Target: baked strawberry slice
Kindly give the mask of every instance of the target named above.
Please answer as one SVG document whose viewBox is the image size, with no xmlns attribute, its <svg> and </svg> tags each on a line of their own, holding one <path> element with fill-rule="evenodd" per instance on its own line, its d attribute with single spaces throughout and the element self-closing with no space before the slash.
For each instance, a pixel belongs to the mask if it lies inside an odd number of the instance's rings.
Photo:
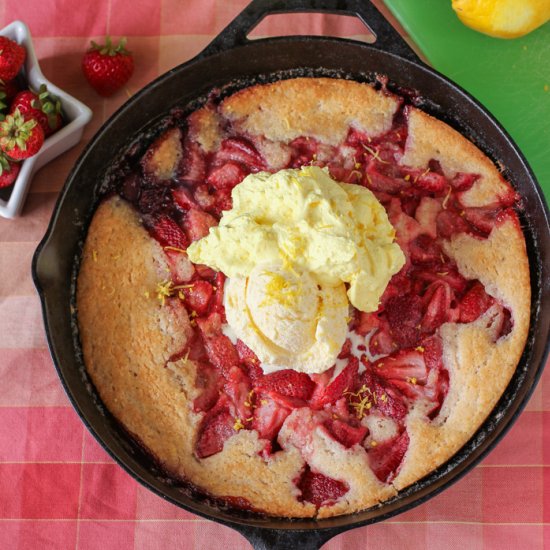
<svg viewBox="0 0 550 550">
<path fill-rule="evenodd" d="M 480 176 L 477 174 L 459 172 L 449 181 L 454 191 L 459 192 L 463 192 L 469 190 L 473 185 L 479 178 Z"/>
<path fill-rule="evenodd" d="M 198 144 L 189 140 L 185 140 L 183 148 L 184 154 L 180 162 L 179 169 L 178 167 L 180 181 L 194 186 L 203 183 L 206 178 L 206 161 L 202 152 Z"/>
<path fill-rule="evenodd" d="M 169 247 L 181 250 L 186 250 L 188 243 L 186 235 L 177 223 L 171 218 L 165 215 L 161 215 L 156 221 L 152 229 L 153 237 L 164 247 Z"/>
<path fill-rule="evenodd" d="M 207 338 L 204 341 L 206 351 L 210 361 L 216 367 L 225 375 L 230 370 L 232 366 L 238 365 L 239 361 L 237 353 L 229 338 L 222 334 Z M 197 325 L 199 322 L 197 319 Z"/>
<path fill-rule="evenodd" d="M 221 333 L 221 327 L 218 332 L 212 328 L 212 314 L 207 318 L 197 318 L 196 322 L 201 332 L 206 352 L 210 361 L 215 367 L 219 369 L 223 376 L 227 377 L 231 368 L 239 364 L 239 358 L 236 350 L 229 338 Z M 218 314 L 218 322 L 222 322 Z"/>
<path fill-rule="evenodd" d="M 376 444 L 376 446 L 371 446 L 367 452 L 369 460 L 369 465 L 379 480 L 383 482 L 389 483 L 395 476 L 402 462 L 409 445 L 409 434 L 405 431 L 395 438 Z"/>
<path fill-rule="evenodd" d="M 342 421 L 338 419 L 328 419 L 322 424 L 331 437 L 341 443 L 344 447 L 349 448 L 356 444 L 361 443 L 367 435 L 368 429 L 360 424 L 354 425 Z"/>
<path fill-rule="evenodd" d="M 214 159 L 213 164 L 219 166 L 230 161 L 241 164 L 247 167 L 250 171 L 255 172 L 266 169 L 266 165 L 262 157 L 251 143 L 247 140 L 241 137 L 227 138 L 222 143 L 220 149 L 216 154 Z"/>
<path fill-rule="evenodd" d="M 488 237 L 496 223 L 498 214 L 502 211 L 501 205 L 495 206 L 473 207 L 464 208 L 464 218 L 476 229 L 484 235 Z"/>
<path fill-rule="evenodd" d="M 216 406 L 207 413 L 202 420 L 198 430 L 197 440 L 195 446 L 195 455 L 200 459 L 209 457 L 223 450 L 224 443 L 237 432 L 234 430 L 235 420 L 223 396 Z"/>
<path fill-rule="evenodd" d="M 359 363 L 357 357 L 350 357 L 346 366 L 334 380 L 328 385 L 315 403 L 311 405 L 319 408 L 331 403 L 335 402 L 343 396 L 345 392 L 353 390 L 358 372 Z"/>
<path fill-rule="evenodd" d="M 209 410 L 215 405 L 218 400 L 222 386 L 222 380 L 216 369 L 209 364 L 201 361 L 202 362 L 197 362 L 197 374 L 195 382 L 195 386 L 199 389 L 202 390 L 200 394 L 193 402 L 193 408 L 194 412 L 204 412 Z"/>
<path fill-rule="evenodd" d="M 417 346 L 420 336 L 420 327 L 422 316 L 421 310 L 422 300 L 417 294 L 407 294 L 402 296 L 395 296 L 387 300 L 384 307 L 387 320 L 389 324 L 391 335 L 398 346 L 404 348 Z"/>
<path fill-rule="evenodd" d="M 494 302 L 494 298 L 487 294 L 484 287 L 479 281 L 475 281 L 471 287 L 462 298 L 459 305 L 460 315 L 460 322 L 465 323 L 473 322 L 489 308 Z"/>
<path fill-rule="evenodd" d="M 393 195 L 398 194 L 410 186 L 410 182 L 404 179 L 386 174 L 389 166 L 387 166 L 371 157 L 366 167 L 363 183 L 364 185 L 374 192 L 381 192 Z"/>
<path fill-rule="evenodd" d="M 380 319 L 376 312 L 367 313 L 355 309 L 355 323 L 353 329 L 356 333 L 362 336 L 365 336 L 372 331 L 379 328 L 381 323 Z"/>
<path fill-rule="evenodd" d="M 196 209 L 192 209 L 187 212 L 183 222 L 184 229 L 190 242 L 193 242 L 202 238 L 208 235 L 210 227 L 218 225 L 218 221 L 211 215 L 201 210 Z"/>
<path fill-rule="evenodd" d="M 428 373 L 423 354 L 420 350 L 407 350 L 401 350 L 390 356 L 381 359 L 375 362 L 372 367 L 376 375 L 389 381 L 399 380 L 417 384 L 426 384 Z"/>
<path fill-rule="evenodd" d="M 265 393 L 274 394 L 299 400 L 307 401 L 310 397 L 316 385 L 307 374 L 298 372 L 291 369 L 285 369 L 268 374 L 262 377 L 257 385 L 258 390 Z"/>
<path fill-rule="evenodd" d="M 291 156 L 290 167 L 294 168 L 298 168 L 304 165 L 310 164 L 313 160 L 318 150 L 318 143 L 314 138 L 306 137 L 297 137 L 289 144 L 291 148 L 292 152 Z"/>
<path fill-rule="evenodd" d="M 411 260 L 415 265 L 421 265 L 436 266 L 440 264 L 442 260 L 441 249 L 432 237 L 426 234 L 422 234 L 409 242 L 409 252 Z"/>
<path fill-rule="evenodd" d="M 211 299 L 214 294 L 213 286 L 208 282 L 203 280 L 199 280 L 189 285 L 184 285 L 182 291 L 185 304 L 190 312 L 194 311 L 199 315 L 203 315 L 208 312 L 208 307 Z"/>
<path fill-rule="evenodd" d="M 297 485 L 301 492 L 301 500 L 312 503 L 317 507 L 331 505 L 348 492 L 349 488 L 346 483 L 326 476 L 318 472 L 314 472 L 307 466 Z"/>
<path fill-rule="evenodd" d="M 179 187 L 172 189 L 172 196 L 176 204 L 182 209 L 186 211 L 195 208 L 199 208 L 198 204 L 192 196 L 190 191 L 184 187 Z"/>
<path fill-rule="evenodd" d="M 251 388 L 250 381 L 241 368 L 235 365 L 229 369 L 224 386 L 225 393 L 233 404 L 238 416 L 245 428 L 249 428 L 249 424 L 252 420 L 252 416 L 254 401 L 254 396 L 251 392 Z"/>
<path fill-rule="evenodd" d="M 432 194 L 441 194 L 448 188 L 448 184 L 444 175 L 433 171 L 427 171 L 414 178 L 413 179 L 413 183 L 416 188 Z"/>
<path fill-rule="evenodd" d="M 212 170 L 208 176 L 207 181 L 208 183 L 218 190 L 223 189 L 231 190 L 245 178 L 248 173 L 248 171 L 244 169 L 242 165 L 233 161 L 229 161 L 221 166 Z"/>
<path fill-rule="evenodd" d="M 251 429 L 257 430 L 259 437 L 271 441 L 275 440 L 284 422 L 290 413 L 291 410 L 277 403 L 273 400 L 262 394 L 258 394 L 256 401 L 256 407 L 254 410 L 254 418 L 251 425 Z"/>
<path fill-rule="evenodd" d="M 438 236 L 444 239 L 449 239 L 457 233 L 469 232 L 470 227 L 466 221 L 456 211 L 449 209 L 444 209 L 438 214 L 436 222 Z"/>
<path fill-rule="evenodd" d="M 449 315 L 451 307 L 452 292 L 449 286 L 443 281 L 438 281 L 431 284 L 423 297 L 423 314 L 421 323 L 422 331 L 426 333 L 432 333 L 440 326 L 449 319 Z"/>
<path fill-rule="evenodd" d="M 374 408 L 378 409 L 382 414 L 389 417 L 398 422 L 404 419 L 408 412 L 408 408 L 401 393 L 388 382 L 384 381 L 373 372 L 372 367 L 367 364 L 367 370 L 361 376 L 360 384 L 368 389 L 368 394 L 374 398 L 372 400 Z"/>
<path fill-rule="evenodd" d="M 256 385 L 261 377 L 263 377 L 263 371 L 260 366 L 260 361 L 256 355 L 245 343 L 238 339 L 235 346 L 240 360 L 243 365 L 246 369 L 249 377 L 251 379 L 252 383 Z"/>
</svg>

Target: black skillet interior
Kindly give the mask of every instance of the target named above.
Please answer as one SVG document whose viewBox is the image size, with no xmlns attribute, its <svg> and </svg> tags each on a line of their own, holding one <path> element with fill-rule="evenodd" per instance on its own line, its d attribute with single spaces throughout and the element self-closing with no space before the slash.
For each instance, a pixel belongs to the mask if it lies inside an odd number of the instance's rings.
<svg viewBox="0 0 550 550">
<path fill-rule="evenodd" d="M 351 528 L 383 520 L 425 501 L 456 481 L 484 457 L 511 425 L 527 401 L 540 375 L 548 353 L 550 311 L 540 307 L 549 300 L 550 266 L 544 260 L 550 252 L 550 233 L 547 208 L 541 191 L 525 160 L 504 130 L 476 101 L 460 88 L 423 64 L 368 0 L 254 0 L 199 56 L 165 74 L 138 93 L 106 122 L 79 158 L 62 191 L 46 234 L 33 258 L 33 276 L 41 299 L 45 326 L 52 357 L 68 395 L 81 418 L 102 446 L 137 480 L 164 498 L 190 511 L 236 529 L 249 539 L 256 548 L 317 548 L 337 534 Z M 104 409 L 85 372 L 74 322 L 74 280 L 85 234 L 109 168 L 137 137 L 152 133 L 172 107 L 181 106 L 188 109 L 213 89 L 230 84 L 231 89 L 291 76 L 330 76 L 372 81 L 376 74 L 387 75 L 392 83 L 403 89 L 418 90 L 420 107 L 444 120 L 471 139 L 492 158 L 505 166 L 504 173 L 523 197 L 522 221 L 527 241 L 532 273 L 533 300 L 529 340 L 513 379 L 490 417 L 462 450 L 446 464 L 381 506 L 351 515 L 321 520 L 293 520 L 265 517 L 215 505 L 191 489 L 166 478 Z M 348 40 L 313 37 L 275 38 L 251 42 L 246 37 L 252 28 L 268 14 L 294 12 L 324 12 L 358 16 L 373 32 L 377 41 L 371 45 Z"/>
</svg>

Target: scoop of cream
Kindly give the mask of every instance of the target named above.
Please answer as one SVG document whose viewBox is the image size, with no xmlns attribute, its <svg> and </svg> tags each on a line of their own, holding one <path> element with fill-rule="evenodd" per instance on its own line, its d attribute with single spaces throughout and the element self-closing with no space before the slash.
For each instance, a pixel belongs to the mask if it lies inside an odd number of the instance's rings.
<svg viewBox="0 0 550 550">
<path fill-rule="evenodd" d="M 375 311 L 378 307 L 379 299 L 392 276 L 399 271 L 405 261 L 402 251 L 394 241 L 395 233 L 383 207 L 369 190 L 361 186 L 335 182 L 324 169 L 309 165 L 298 170 L 292 169 L 282 170 L 274 174 L 260 173 L 247 176 L 232 192 L 233 208 L 223 213 L 219 226 L 210 229 L 209 235 L 191 245 L 187 250 L 189 258 L 196 263 L 205 264 L 227 275 L 230 279 L 249 276 L 257 265 L 281 265 L 286 269 L 292 268 L 301 273 L 308 273 L 321 288 L 338 286 L 348 282 L 348 297 L 355 307 L 363 311 Z"/>
<path fill-rule="evenodd" d="M 255 267 L 248 277 L 236 277 L 228 279 L 225 286 L 224 303 L 228 323 L 238 337 L 246 343 L 257 355 L 265 372 L 288 368 L 307 373 L 322 372 L 332 366 L 346 338 L 349 308 L 344 284 L 333 287 L 319 286 L 310 274 L 288 270 L 280 266 L 259 266 Z"/>
</svg>

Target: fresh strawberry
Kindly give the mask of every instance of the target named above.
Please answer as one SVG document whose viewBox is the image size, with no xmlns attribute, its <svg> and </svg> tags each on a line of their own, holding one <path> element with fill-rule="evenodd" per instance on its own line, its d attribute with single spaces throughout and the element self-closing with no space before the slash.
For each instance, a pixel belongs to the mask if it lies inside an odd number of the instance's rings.
<svg viewBox="0 0 550 550">
<path fill-rule="evenodd" d="M 287 397 L 304 400 L 308 400 L 314 390 L 315 384 L 307 374 L 299 372 L 289 369 L 274 372 L 263 377 L 259 382 L 258 389 L 265 392 L 272 392 Z"/>
<path fill-rule="evenodd" d="M 460 310 L 460 322 L 467 323 L 474 321 L 494 303 L 494 299 L 486 293 L 482 284 L 477 280 L 462 298 L 459 308 Z"/>
<path fill-rule="evenodd" d="M 367 435 L 368 429 L 360 424 L 353 426 L 338 419 L 328 419 L 323 424 L 329 435 L 341 443 L 344 447 L 349 448 L 358 443 L 361 443 Z"/>
<path fill-rule="evenodd" d="M 357 357 L 350 357 L 350 358 L 345 368 L 340 373 L 326 388 L 315 405 L 319 407 L 335 402 L 342 397 L 346 391 L 352 391 L 355 378 L 357 374 L 359 365 Z"/>
<path fill-rule="evenodd" d="M 105 45 L 99 45 L 92 40 L 91 47 L 85 54 L 82 61 L 82 68 L 84 75 L 92 87 L 102 96 L 107 97 L 112 95 L 126 84 L 132 75 L 134 70 L 134 62 L 132 54 L 125 49 L 126 39 L 122 38 L 117 46 L 112 44 L 110 37 L 107 37 Z"/>
<path fill-rule="evenodd" d="M 199 280 L 189 285 L 184 285 L 182 291 L 185 301 L 185 303 L 189 311 L 193 311 L 200 315 L 207 313 L 209 304 L 214 292 L 212 285 L 208 282 L 203 280 Z"/>
<path fill-rule="evenodd" d="M 17 108 L 25 120 L 35 119 L 39 123 L 43 130 L 46 137 L 58 130 L 62 126 L 63 122 L 61 114 L 61 103 L 57 98 L 53 97 L 47 89 L 46 85 L 42 84 L 37 92 L 30 90 L 25 90 L 18 93 L 13 100 L 10 111 L 13 113 Z"/>
<path fill-rule="evenodd" d="M 220 167 L 216 168 L 208 175 L 207 182 L 217 189 L 231 189 L 241 182 L 247 174 L 247 171 L 243 169 L 242 165 L 232 161 L 229 161 Z"/>
<path fill-rule="evenodd" d="M 160 243 L 163 247 L 171 247 L 183 250 L 187 249 L 188 243 L 185 233 L 173 219 L 167 216 L 163 215 L 156 222 L 152 231 L 154 236 Z"/>
<path fill-rule="evenodd" d="M 42 146 L 44 141 L 44 133 L 40 125 L 33 119 L 26 121 L 17 108 L 15 111 L 7 116 L 0 124 L 0 147 L 12 160 L 23 160 L 36 154 Z"/>
<path fill-rule="evenodd" d="M 6 104 L 2 107 L 0 107 L 0 110 L 6 108 L 10 105 L 14 98 L 20 90 L 19 85 L 18 87 L 17 79 L 8 81 L 2 81 L 0 78 L 0 92 L 2 99 L 2 101 Z"/>
<path fill-rule="evenodd" d="M 0 188 L 4 188 L 12 185 L 17 178 L 20 170 L 20 163 L 14 162 L 5 155 L 4 153 L 0 152 Z"/>
<path fill-rule="evenodd" d="M 225 441 L 231 437 L 236 433 L 234 428 L 235 420 L 228 407 L 217 404 L 214 408 L 209 411 L 202 420 L 198 432 L 198 437 L 195 446 L 195 453 L 198 458 L 205 458 L 222 451 Z M 224 399 L 220 397 L 220 402 Z"/>
<path fill-rule="evenodd" d="M 192 209 L 187 212 L 183 222 L 185 231 L 190 242 L 193 242 L 202 238 L 208 235 L 210 227 L 216 226 L 218 223 L 216 219 L 208 213 L 196 209 Z"/>
<path fill-rule="evenodd" d="M 347 493 L 349 489 L 346 483 L 326 476 L 320 473 L 315 473 L 308 466 L 299 481 L 298 487 L 301 491 L 301 500 L 312 503 L 317 507 L 333 504 L 340 498 Z"/>
<path fill-rule="evenodd" d="M 19 72 L 26 58 L 27 53 L 25 47 L 10 39 L 4 36 L 0 36 L 0 79 L 5 82 L 9 81 L 15 78 Z"/>
<path fill-rule="evenodd" d="M 409 434 L 405 431 L 395 438 L 383 442 L 371 447 L 368 451 L 369 464 L 371 468 L 380 481 L 385 482 L 390 482 L 394 477 L 399 467 L 408 448 L 409 442 Z"/>
</svg>

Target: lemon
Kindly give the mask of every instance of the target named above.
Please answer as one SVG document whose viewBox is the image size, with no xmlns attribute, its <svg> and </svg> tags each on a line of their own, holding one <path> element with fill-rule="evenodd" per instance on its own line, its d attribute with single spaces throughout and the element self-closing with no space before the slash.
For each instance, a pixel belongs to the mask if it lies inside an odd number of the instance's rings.
<svg viewBox="0 0 550 550">
<path fill-rule="evenodd" d="M 514 38 L 522 36 L 530 32 L 550 20 L 550 0 L 452 0 L 452 7 L 462 22 L 468 27 L 491 36 L 502 38 Z"/>
</svg>

